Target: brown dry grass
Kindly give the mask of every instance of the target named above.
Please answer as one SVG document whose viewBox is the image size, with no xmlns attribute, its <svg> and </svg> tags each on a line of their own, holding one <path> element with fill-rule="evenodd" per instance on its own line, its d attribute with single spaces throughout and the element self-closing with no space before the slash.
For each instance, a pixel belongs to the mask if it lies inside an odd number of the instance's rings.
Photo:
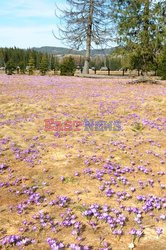
<svg viewBox="0 0 166 250">
<path fill-rule="evenodd" d="M 159 177 L 156 172 L 165 170 L 165 165 L 161 164 L 159 158 L 146 154 L 146 150 L 151 150 L 163 157 L 163 151 L 166 147 L 165 128 L 160 131 L 147 126 L 141 131 L 136 132 L 132 131 L 132 124 L 135 118 L 129 119 L 128 116 L 135 113 L 143 119 L 148 119 L 154 121 L 159 117 L 166 118 L 166 103 L 165 88 L 161 86 L 142 85 L 134 86 L 119 85 L 109 81 L 83 80 L 72 78 L 65 83 L 67 78 L 59 78 L 54 82 L 54 78 L 37 79 L 13 77 L 7 84 L 5 78 L 0 79 L 1 107 L 1 112 L 4 116 L 0 121 L 6 124 L 1 124 L 0 139 L 7 137 L 19 147 L 26 150 L 33 141 L 33 136 L 40 137 L 34 146 L 39 149 L 39 158 L 41 162 L 35 161 L 34 167 L 29 167 L 27 162 L 16 160 L 9 145 L 1 145 L 3 149 L 0 162 L 5 162 L 13 170 L 11 178 L 7 171 L 0 175 L 0 182 L 13 181 L 19 177 L 26 177 L 26 180 L 21 180 L 17 186 L 12 186 L 12 190 L 21 190 L 23 185 L 31 186 L 37 184 L 40 193 L 45 195 L 48 200 L 39 206 L 32 205 L 29 210 L 18 216 L 17 211 L 9 212 L 8 208 L 11 204 L 14 208 L 20 202 L 25 200 L 25 195 L 20 196 L 10 192 L 8 188 L 2 187 L 0 197 L 1 202 L 0 211 L 0 238 L 5 235 L 18 234 L 23 220 L 32 221 L 32 216 L 42 210 L 54 216 L 55 220 L 59 220 L 60 213 L 66 209 L 61 209 L 47 205 L 48 201 L 59 195 L 66 195 L 72 199 L 70 206 L 77 216 L 79 220 L 85 224 L 86 229 L 83 233 L 84 240 L 82 244 L 92 245 L 95 250 L 99 249 L 99 236 L 104 236 L 105 240 L 109 242 L 114 250 L 126 250 L 132 239 L 128 234 L 129 230 L 136 225 L 131 215 L 124 229 L 125 235 L 120 238 L 113 236 L 108 226 L 103 223 L 99 223 L 99 229 L 94 233 L 82 215 L 82 204 L 92 204 L 97 203 L 103 205 L 107 203 L 112 207 L 119 209 L 119 205 L 115 198 L 107 198 L 103 193 L 99 192 L 99 180 L 91 179 L 83 174 L 85 167 L 84 160 L 89 156 L 95 155 L 102 158 L 103 162 L 113 155 L 113 161 L 123 166 L 131 166 L 132 160 L 137 165 L 143 164 L 152 169 L 154 176 L 144 174 L 140 172 L 133 174 L 124 174 L 131 184 L 136 187 L 136 191 L 129 200 L 121 202 L 126 206 L 141 206 L 136 201 L 136 196 L 140 194 L 147 195 L 151 194 L 162 197 L 165 195 L 159 184 L 158 179 L 164 184 L 165 176 Z M 61 133 L 61 138 L 54 137 L 54 132 L 44 132 L 44 119 L 54 118 L 62 122 L 66 120 L 65 112 L 70 120 L 79 120 L 83 121 L 85 117 L 92 119 L 109 121 L 121 120 L 123 129 L 118 132 L 95 132 L 91 135 L 82 129 L 79 133 L 75 131 Z M 136 246 L 136 250 L 166 249 L 166 227 L 163 221 L 158 223 L 145 215 L 142 224 L 146 226 L 145 235 Z M 44 240 L 48 237 L 54 237 L 67 243 L 75 241 L 71 233 L 71 228 L 61 230 L 56 234 L 47 229 L 40 231 L 23 233 L 28 237 L 37 239 L 38 243 L 33 246 L 26 247 L 26 249 L 49 249 Z M 154 188 L 147 186 L 143 191 L 138 188 L 138 180 L 146 181 L 153 178 L 154 182 Z M 163 228 L 164 232 L 159 240 L 154 230 L 155 226 Z M 127 147 L 123 150 L 112 145 L 113 141 L 119 141 Z M 129 191 L 127 187 L 119 183 L 119 187 L 112 187 L 116 192 L 124 190 Z M 102 168 L 103 163 L 99 162 L 90 166 L 93 170 Z M 104 103 L 105 114 L 102 115 L 99 108 L 100 102 Z M 68 179 L 66 183 L 60 182 L 60 176 L 64 176 Z M 81 173 L 80 177 L 74 177 L 75 170 Z M 75 193 L 76 189 L 82 191 L 78 198 Z M 149 138 L 155 141 L 154 145 L 148 142 Z M 48 189 L 54 194 L 49 196 L 46 192 Z M 88 138 L 85 143 L 80 142 L 84 137 Z M 155 215 L 159 215 L 161 211 L 154 211 Z M 97 97 L 93 96 L 97 93 L 101 94 Z M 8 119 L 13 122 L 7 124 Z M 52 83 L 48 85 L 50 79 Z M 43 186 L 43 182 L 48 183 Z M 66 144 L 72 147 L 66 147 Z"/>
</svg>

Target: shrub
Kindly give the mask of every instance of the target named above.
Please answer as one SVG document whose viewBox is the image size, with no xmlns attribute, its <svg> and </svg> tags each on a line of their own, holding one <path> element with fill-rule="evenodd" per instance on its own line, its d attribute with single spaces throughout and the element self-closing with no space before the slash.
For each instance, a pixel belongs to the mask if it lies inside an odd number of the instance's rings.
<svg viewBox="0 0 166 250">
<path fill-rule="evenodd" d="M 71 57 L 68 57 L 64 58 L 60 66 L 60 75 L 73 76 L 75 72 L 76 68 L 75 62 L 73 57 L 69 56 Z"/>
<path fill-rule="evenodd" d="M 132 131 L 137 132 L 142 132 L 144 128 L 143 124 L 141 123 L 136 122 L 136 123 L 133 124 Z"/>
</svg>

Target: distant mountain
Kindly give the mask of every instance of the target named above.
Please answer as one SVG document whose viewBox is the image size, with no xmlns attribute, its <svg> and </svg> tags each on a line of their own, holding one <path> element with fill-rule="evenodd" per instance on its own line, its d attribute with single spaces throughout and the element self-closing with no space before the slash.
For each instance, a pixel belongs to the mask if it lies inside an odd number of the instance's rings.
<svg viewBox="0 0 166 250">
<path fill-rule="evenodd" d="M 67 48 L 61 47 L 43 46 L 45 47 L 35 48 L 37 47 L 31 48 L 34 50 L 40 52 L 52 54 L 62 56 L 71 54 L 72 55 L 83 55 L 85 54 L 85 50 L 75 50 Z M 103 55 L 107 55 L 111 53 L 114 49 L 115 48 L 110 48 L 106 49 L 92 49 L 92 56 Z"/>
</svg>

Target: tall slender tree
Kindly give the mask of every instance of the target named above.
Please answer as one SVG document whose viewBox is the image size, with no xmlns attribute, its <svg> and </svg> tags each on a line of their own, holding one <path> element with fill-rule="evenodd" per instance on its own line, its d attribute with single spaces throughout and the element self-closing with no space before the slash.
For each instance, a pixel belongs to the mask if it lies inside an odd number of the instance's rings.
<svg viewBox="0 0 166 250">
<path fill-rule="evenodd" d="M 58 71 L 59 69 L 59 65 L 60 67 L 58 57 L 56 57 L 53 55 L 52 54 L 50 61 L 50 69 L 54 71 L 54 75 L 57 69 Z"/>
<path fill-rule="evenodd" d="M 29 75 L 33 75 L 34 73 L 35 65 L 35 61 L 32 55 L 30 55 L 28 65 L 28 73 Z"/>
<path fill-rule="evenodd" d="M 64 40 L 73 47 L 78 49 L 82 46 L 86 46 L 85 61 L 83 71 L 83 73 L 88 74 L 89 72 L 89 66 L 90 62 L 91 50 L 93 44 L 100 45 L 105 45 L 110 39 L 111 30 L 112 30 L 111 26 L 110 3 L 113 1 L 109 0 L 66 0 L 68 6 L 69 7 L 63 10 L 60 8 L 61 14 L 59 17 L 62 25 L 59 27 L 59 38 Z"/>
<path fill-rule="evenodd" d="M 45 75 L 48 70 L 49 66 L 48 60 L 48 56 L 47 55 L 43 55 L 40 65 L 40 71 L 41 75 Z"/>
</svg>

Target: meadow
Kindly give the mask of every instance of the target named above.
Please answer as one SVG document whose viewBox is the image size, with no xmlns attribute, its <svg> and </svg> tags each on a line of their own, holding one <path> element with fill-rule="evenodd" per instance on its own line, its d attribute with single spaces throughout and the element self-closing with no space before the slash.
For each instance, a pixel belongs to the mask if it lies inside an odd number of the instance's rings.
<svg viewBox="0 0 166 250">
<path fill-rule="evenodd" d="M 98 79 L 52 76 L 9 76 L 1 74 L 0 79 L 0 249 L 26 249 L 45 250 L 50 249 L 97 250 L 101 249 L 124 250 L 130 249 L 143 250 L 166 250 L 166 93 L 166 85 L 164 81 L 159 84 L 143 84 L 129 85 L 125 79 Z M 78 131 L 45 131 L 45 119 L 53 119 L 63 122 L 68 121 L 83 121 L 87 119 L 110 121 L 121 121 L 121 131 L 84 131 L 83 127 Z"/>
</svg>

